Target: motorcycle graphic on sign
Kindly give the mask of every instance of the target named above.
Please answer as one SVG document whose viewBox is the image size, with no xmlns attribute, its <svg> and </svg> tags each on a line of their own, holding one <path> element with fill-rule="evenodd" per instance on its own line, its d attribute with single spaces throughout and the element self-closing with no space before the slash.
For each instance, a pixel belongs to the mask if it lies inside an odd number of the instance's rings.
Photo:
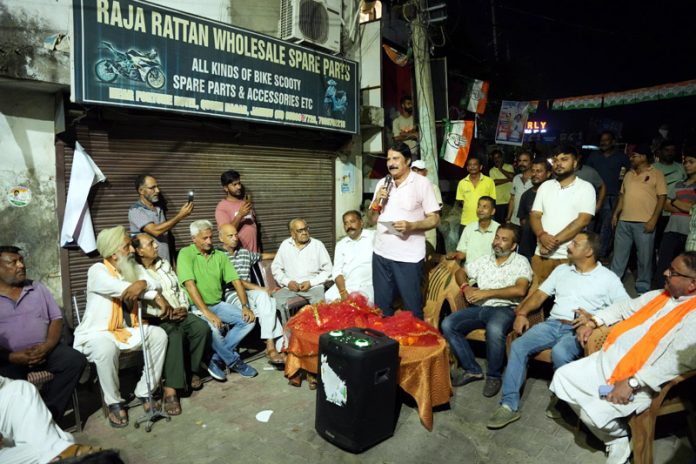
<svg viewBox="0 0 696 464">
<path fill-rule="evenodd" d="M 164 73 L 156 51 L 142 52 L 135 49 L 130 49 L 126 52 L 120 51 L 108 42 L 103 41 L 104 46 L 99 48 L 109 50 L 114 58 L 105 58 L 96 62 L 95 67 L 95 72 L 98 79 L 104 82 L 110 83 L 113 82 L 120 76 L 133 81 L 144 82 L 153 89 L 161 89 L 165 84 L 166 78 Z"/>
</svg>

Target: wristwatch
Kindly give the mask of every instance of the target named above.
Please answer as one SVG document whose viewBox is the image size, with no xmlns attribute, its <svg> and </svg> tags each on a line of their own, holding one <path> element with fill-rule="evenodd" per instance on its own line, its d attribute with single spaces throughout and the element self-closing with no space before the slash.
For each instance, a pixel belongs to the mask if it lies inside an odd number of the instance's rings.
<svg viewBox="0 0 696 464">
<path fill-rule="evenodd" d="M 634 390 L 636 390 L 641 387 L 640 386 L 638 381 L 635 377 L 631 376 L 628 380 L 627 382 L 629 386 L 630 387 Z"/>
</svg>

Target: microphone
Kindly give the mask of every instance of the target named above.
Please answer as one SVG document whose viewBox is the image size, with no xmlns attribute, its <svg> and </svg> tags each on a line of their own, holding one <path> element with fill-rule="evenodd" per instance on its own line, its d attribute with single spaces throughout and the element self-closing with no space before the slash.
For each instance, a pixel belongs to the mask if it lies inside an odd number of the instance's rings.
<svg viewBox="0 0 696 464">
<path fill-rule="evenodd" d="M 372 206 L 372 209 L 378 213 L 381 213 L 386 202 L 388 198 L 384 197 L 378 200 L 377 204 Z M 392 187 L 392 176 L 389 174 L 387 174 L 384 179 L 383 188 L 387 188 L 387 193 L 388 195 Z"/>
</svg>

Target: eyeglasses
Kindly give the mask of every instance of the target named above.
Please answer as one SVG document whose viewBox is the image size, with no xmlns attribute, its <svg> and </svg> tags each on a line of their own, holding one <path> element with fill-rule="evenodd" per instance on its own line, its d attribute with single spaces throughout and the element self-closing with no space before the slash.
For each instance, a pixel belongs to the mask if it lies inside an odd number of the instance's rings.
<svg viewBox="0 0 696 464">
<path fill-rule="evenodd" d="M 295 232 L 299 234 L 304 233 L 308 233 L 309 231 L 309 227 L 305 227 L 307 228 L 295 229 Z"/>
<path fill-rule="evenodd" d="M 666 274 L 667 278 L 676 277 L 682 277 L 690 279 L 696 279 L 696 277 L 683 274 L 676 271 L 672 268 L 670 267 L 666 270 Z"/>
</svg>

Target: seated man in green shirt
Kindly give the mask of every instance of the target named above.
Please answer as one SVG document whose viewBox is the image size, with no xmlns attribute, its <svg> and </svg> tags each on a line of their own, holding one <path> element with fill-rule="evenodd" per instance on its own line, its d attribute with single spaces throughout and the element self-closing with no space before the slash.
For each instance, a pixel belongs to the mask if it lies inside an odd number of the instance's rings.
<svg viewBox="0 0 696 464">
<path fill-rule="evenodd" d="M 179 280 L 186 290 L 193 313 L 207 321 L 212 331 L 212 342 L 214 353 L 208 367 L 209 374 L 218 381 L 225 381 L 226 375 L 220 364 L 245 377 L 255 377 L 258 373 L 254 368 L 244 363 L 236 350 L 237 345 L 254 327 L 255 317 L 249 306 L 246 292 L 236 271 L 223 251 L 213 249 L 213 224 L 206 220 L 198 220 L 191 223 L 190 230 L 193 243 L 179 252 L 177 263 Z M 223 298 L 223 286 L 228 284 L 234 286 L 242 307 L 226 303 Z"/>
<path fill-rule="evenodd" d="M 478 220 L 467 225 L 462 233 L 455 252 L 451 252 L 446 255 L 446 259 L 454 259 L 461 263 L 462 267 L 457 270 L 456 275 L 458 285 L 462 284 L 466 278 L 466 274 L 463 267 L 471 263 L 481 256 L 493 254 L 492 247 L 495 236 L 500 224 L 493 219 L 496 211 L 495 206 L 495 199 L 489 196 L 483 196 L 478 200 L 477 207 L 477 214 Z"/>
</svg>

